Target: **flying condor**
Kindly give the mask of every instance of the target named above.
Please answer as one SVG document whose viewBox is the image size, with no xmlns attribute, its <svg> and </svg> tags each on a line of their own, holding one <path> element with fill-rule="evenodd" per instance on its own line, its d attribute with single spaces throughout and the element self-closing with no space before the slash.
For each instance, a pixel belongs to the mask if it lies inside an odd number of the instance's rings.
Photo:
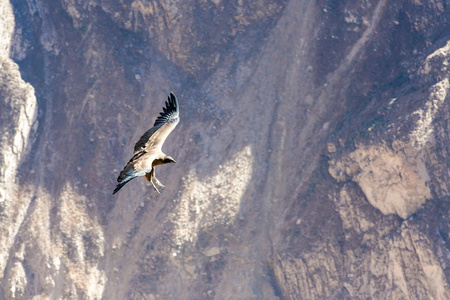
<svg viewBox="0 0 450 300">
<path fill-rule="evenodd" d="M 154 124 L 138 141 L 135 145 L 133 156 L 121 172 L 117 179 L 118 183 L 113 193 L 114 194 L 120 190 L 124 185 L 136 177 L 143 176 L 151 183 L 156 193 L 161 194 L 155 185 L 155 183 L 163 188 L 164 186 L 155 176 L 155 166 L 169 163 L 177 163 L 172 157 L 165 154 L 161 150 L 163 143 L 179 122 L 179 108 L 177 99 L 173 93 L 170 93 L 163 109 L 163 110 L 157 118 Z"/>
</svg>

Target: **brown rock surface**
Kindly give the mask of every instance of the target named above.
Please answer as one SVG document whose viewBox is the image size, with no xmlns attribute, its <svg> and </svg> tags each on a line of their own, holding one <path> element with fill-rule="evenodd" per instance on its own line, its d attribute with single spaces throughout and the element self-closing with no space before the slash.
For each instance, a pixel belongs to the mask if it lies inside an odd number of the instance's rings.
<svg viewBox="0 0 450 300">
<path fill-rule="evenodd" d="M 448 1 L 272 1 L 178 1 L 108 0 L 98 1 L 0 0 L 0 125 L 3 133 L 0 143 L 0 299 L 446 299 L 450 298 L 449 158 L 449 95 L 450 29 Z M 159 168 L 158 177 L 167 187 L 159 197 L 144 180 L 134 180 L 112 197 L 115 179 L 141 134 L 152 124 L 167 94 L 171 90 L 180 98 L 181 122 L 163 147 L 179 163 Z"/>
</svg>

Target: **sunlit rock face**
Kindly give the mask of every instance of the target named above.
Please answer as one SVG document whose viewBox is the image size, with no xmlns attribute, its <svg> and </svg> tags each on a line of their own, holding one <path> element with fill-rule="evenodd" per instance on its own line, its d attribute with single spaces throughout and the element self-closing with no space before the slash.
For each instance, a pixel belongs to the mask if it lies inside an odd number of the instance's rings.
<svg viewBox="0 0 450 300">
<path fill-rule="evenodd" d="M 414 155 L 413 150 L 397 144 L 395 144 L 401 148 L 396 151 L 388 149 L 382 146 L 367 148 L 362 147 L 352 153 L 344 160 L 333 164 L 330 168 L 330 173 L 336 180 L 344 182 L 349 177 L 358 184 L 370 204 L 377 208 L 384 214 L 396 214 L 405 219 L 418 210 L 427 200 L 431 198 L 431 194 L 428 185 L 430 179 L 423 161 L 423 155 Z M 405 156 L 412 153 L 412 156 Z"/>
<path fill-rule="evenodd" d="M 447 266 L 450 260 L 449 195 L 449 95 L 450 29 L 447 1 L 258 1 L 156 1 L 0 0 L 0 129 L 0 299 L 445 299 L 450 298 Z M 153 123 L 170 90 L 179 98 L 181 121 L 164 144 L 163 151 L 176 159 L 177 163 L 157 167 L 158 178 L 166 187 L 159 196 L 143 178 L 135 179 L 113 196 L 115 178 L 132 153 L 134 144 Z"/>
</svg>

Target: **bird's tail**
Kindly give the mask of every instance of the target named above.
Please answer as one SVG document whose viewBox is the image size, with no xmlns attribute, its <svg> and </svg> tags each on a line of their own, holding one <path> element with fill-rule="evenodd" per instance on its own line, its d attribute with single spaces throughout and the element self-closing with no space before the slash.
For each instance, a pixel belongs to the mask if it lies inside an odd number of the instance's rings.
<svg viewBox="0 0 450 300">
<path fill-rule="evenodd" d="M 116 185 L 116 187 L 113 192 L 113 194 L 117 193 L 124 185 L 136 177 L 133 176 L 131 176 L 127 178 L 122 181 Z"/>
</svg>

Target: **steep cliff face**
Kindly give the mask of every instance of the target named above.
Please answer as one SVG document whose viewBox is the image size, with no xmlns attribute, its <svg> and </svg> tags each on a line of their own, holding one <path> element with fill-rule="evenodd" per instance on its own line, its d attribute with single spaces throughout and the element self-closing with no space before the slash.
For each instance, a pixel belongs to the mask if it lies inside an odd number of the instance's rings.
<svg viewBox="0 0 450 300">
<path fill-rule="evenodd" d="M 41 0 L 14 2 L 0 0 L 1 101 L 0 124 L 4 133 L 0 142 L 0 298 L 31 299 L 306 299 L 391 298 L 450 299 L 449 272 L 450 250 L 449 205 L 449 91 L 448 66 L 450 58 L 449 2 L 440 0 L 427 3 L 419 1 L 245 1 L 53 1 Z M 127 184 L 117 195 L 111 196 L 115 180 L 141 134 L 150 127 L 170 89 L 178 96 L 181 108 L 181 121 L 162 149 L 179 161 L 176 165 L 160 166 L 157 177 L 167 186 L 161 197 L 141 178 Z"/>
</svg>

